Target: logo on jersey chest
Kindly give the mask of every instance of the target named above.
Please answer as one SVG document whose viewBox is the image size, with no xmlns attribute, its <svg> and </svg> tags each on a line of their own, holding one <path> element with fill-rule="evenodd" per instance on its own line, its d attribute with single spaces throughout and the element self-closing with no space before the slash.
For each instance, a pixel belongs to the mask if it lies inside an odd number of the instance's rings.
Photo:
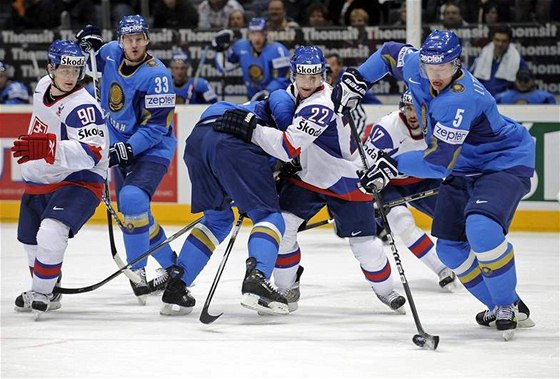
<svg viewBox="0 0 560 379">
<path fill-rule="evenodd" d="M 300 120 L 299 125 L 298 123 L 297 129 L 303 132 L 315 137 L 319 136 L 322 132 L 322 130 L 320 129 L 316 129 L 312 127 L 310 127 L 308 122 L 305 120 Z"/>
<path fill-rule="evenodd" d="M 39 119 L 40 118 L 35 117 L 32 127 L 32 133 L 46 133 L 48 129 L 48 125 Z"/>
<path fill-rule="evenodd" d="M 264 73 L 262 67 L 258 65 L 250 65 L 248 68 L 248 74 L 251 81 L 256 82 L 262 82 L 264 78 Z"/>
<path fill-rule="evenodd" d="M 124 95 L 124 91 L 118 83 L 112 83 L 109 92 L 109 108 L 111 112 L 117 112 L 123 109 L 125 100 Z"/>
<path fill-rule="evenodd" d="M 464 87 L 463 85 L 459 83 L 452 84 L 451 91 L 455 93 L 460 93 L 464 92 Z"/>
</svg>

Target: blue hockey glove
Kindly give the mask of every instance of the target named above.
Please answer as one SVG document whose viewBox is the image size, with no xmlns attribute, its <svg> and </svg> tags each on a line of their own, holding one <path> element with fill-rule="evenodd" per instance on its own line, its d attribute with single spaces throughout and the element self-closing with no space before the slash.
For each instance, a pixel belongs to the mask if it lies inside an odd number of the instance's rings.
<svg viewBox="0 0 560 379">
<path fill-rule="evenodd" d="M 365 94 L 369 86 L 357 69 L 353 68 L 348 68 L 343 74 L 340 80 L 333 89 L 331 96 L 335 110 L 339 114 L 344 114 L 350 111 L 359 105 L 362 98 Z"/>
<path fill-rule="evenodd" d="M 118 165 L 123 166 L 127 166 L 131 164 L 134 157 L 131 145 L 127 143 L 123 142 L 119 142 L 110 147 L 109 153 L 109 168 Z"/>
<path fill-rule="evenodd" d="M 104 43 L 103 39 L 101 35 L 101 30 L 97 26 L 91 25 L 87 25 L 76 34 L 76 38 L 80 47 L 84 53 L 89 53 L 89 51 L 93 49 L 94 52 L 98 51 Z"/>
<path fill-rule="evenodd" d="M 390 180 L 398 176 L 397 162 L 382 150 L 378 150 L 374 165 L 364 172 L 359 170 L 358 174 L 360 181 L 358 188 L 365 193 L 373 193 L 374 188 L 378 191 L 380 191 L 388 184 Z"/>
<path fill-rule="evenodd" d="M 212 43 L 212 47 L 218 52 L 222 52 L 227 50 L 230 46 L 232 42 L 233 38 L 233 31 L 228 29 L 225 29 L 220 31 L 215 34 Z"/>
<path fill-rule="evenodd" d="M 251 142 L 252 135 L 257 123 L 257 119 L 255 114 L 250 112 L 239 109 L 235 109 L 233 110 L 228 110 L 214 122 L 213 129 L 217 131 L 232 134 L 237 136 L 249 143 Z"/>
</svg>

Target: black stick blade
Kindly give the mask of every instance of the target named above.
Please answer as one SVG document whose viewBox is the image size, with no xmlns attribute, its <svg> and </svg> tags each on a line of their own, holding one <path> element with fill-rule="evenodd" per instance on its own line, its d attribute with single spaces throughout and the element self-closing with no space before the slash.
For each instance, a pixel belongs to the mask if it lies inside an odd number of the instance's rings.
<svg viewBox="0 0 560 379">
<path fill-rule="evenodd" d="M 215 316 L 209 314 L 207 310 L 208 309 L 203 309 L 200 316 L 199 320 L 203 323 L 206 324 L 210 324 L 212 323 L 220 317 L 223 313 L 221 313 Z"/>
<path fill-rule="evenodd" d="M 421 334 L 423 335 L 418 334 L 414 335 L 413 339 L 412 339 L 414 344 L 422 348 L 433 350 L 436 350 L 439 343 L 439 336 L 432 336 L 426 333 Z"/>
</svg>

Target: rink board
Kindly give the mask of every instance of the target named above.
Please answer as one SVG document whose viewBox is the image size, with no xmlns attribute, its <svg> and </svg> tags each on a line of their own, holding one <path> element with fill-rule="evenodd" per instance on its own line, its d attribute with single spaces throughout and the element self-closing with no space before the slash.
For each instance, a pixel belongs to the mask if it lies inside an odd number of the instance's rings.
<svg viewBox="0 0 560 379">
<path fill-rule="evenodd" d="M 512 224 L 512 231 L 560 231 L 560 207 L 558 201 L 560 190 L 560 154 L 557 147 L 560 146 L 560 106 L 500 106 L 502 113 L 522 123 L 528 128 L 535 139 L 537 149 L 536 174 L 532 181 L 532 190 L 521 203 Z M 190 197 L 191 187 L 182 157 L 185 141 L 206 106 L 196 105 L 177 105 L 175 118 L 178 149 L 167 176 L 158 190 L 152 210 L 159 222 L 165 224 L 186 224 L 198 216 L 190 213 Z M 17 221 L 19 210 L 18 200 L 23 192 L 21 177 L 17 163 L 10 157 L 9 150 L 13 140 L 26 132 L 31 110 L 31 106 L 0 106 L 0 142 L 3 152 L 0 156 L 0 221 Z M 366 106 L 369 122 L 374 122 L 397 107 L 392 105 Z M 102 204 L 90 222 L 100 223 L 105 221 L 105 209 Z M 415 211 L 419 225 L 429 229 L 430 219 Z M 315 219 L 324 219 L 328 217 L 324 209 Z"/>
</svg>

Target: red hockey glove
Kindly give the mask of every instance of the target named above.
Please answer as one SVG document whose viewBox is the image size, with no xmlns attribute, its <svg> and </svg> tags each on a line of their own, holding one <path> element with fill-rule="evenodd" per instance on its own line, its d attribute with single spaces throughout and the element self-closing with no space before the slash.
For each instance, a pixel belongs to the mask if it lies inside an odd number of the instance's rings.
<svg viewBox="0 0 560 379">
<path fill-rule="evenodd" d="M 31 160 L 45 159 L 46 163 L 53 164 L 55 160 L 56 146 L 57 139 L 55 134 L 51 133 L 33 133 L 35 134 L 21 136 L 18 140 L 14 141 L 14 144 L 11 149 L 13 153 L 14 158 L 21 157 L 16 163 L 21 164 Z"/>
</svg>

